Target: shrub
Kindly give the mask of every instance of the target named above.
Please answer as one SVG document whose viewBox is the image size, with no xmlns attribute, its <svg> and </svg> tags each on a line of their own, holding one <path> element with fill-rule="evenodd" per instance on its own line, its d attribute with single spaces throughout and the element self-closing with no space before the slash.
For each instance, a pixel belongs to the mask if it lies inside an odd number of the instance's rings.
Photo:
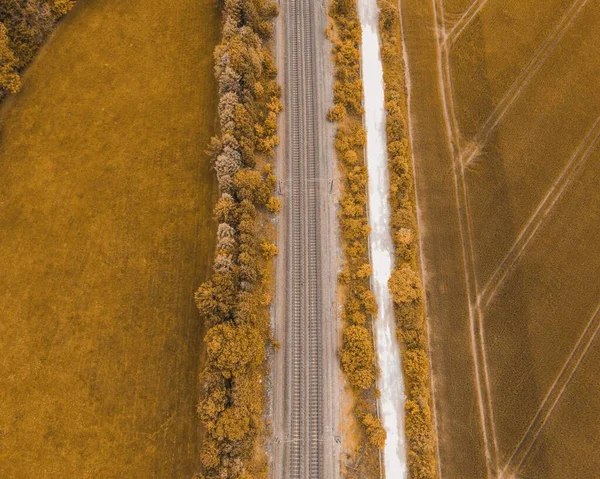
<svg viewBox="0 0 600 479">
<path fill-rule="evenodd" d="M 332 122 L 337 122 L 341 121 L 346 117 L 347 113 L 346 107 L 340 103 L 336 103 L 329 111 L 327 115 L 327 119 Z"/>
<path fill-rule="evenodd" d="M 204 467 L 209 468 L 215 468 L 219 465 L 220 461 L 219 454 L 219 450 L 216 441 L 212 440 L 205 440 L 202 445 L 200 456 L 201 461 Z"/>
<path fill-rule="evenodd" d="M 347 327 L 344 331 L 343 346 L 341 354 L 341 360 L 342 368 L 348 377 L 350 384 L 359 389 L 366 389 L 372 386 L 375 378 L 375 361 L 372 338 L 368 330 L 362 326 L 355 325 Z"/>
<path fill-rule="evenodd" d="M 280 211 L 281 207 L 281 202 L 279 198 L 271 196 L 267 202 L 266 204 L 266 208 L 272 213 L 277 213 Z"/>
<path fill-rule="evenodd" d="M 234 375 L 238 375 L 243 372 L 246 367 L 260 364 L 264 359 L 264 345 L 261 341 L 260 334 L 253 328 L 246 326 L 237 326 L 227 323 L 223 323 L 215 326 L 208 330 L 204 340 L 207 346 L 207 350 L 208 360 L 222 373 L 225 378 L 230 378 Z"/>
<path fill-rule="evenodd" d="M 421 300 L 421 285 L 419 276 L 413 268 L 408 263 L 403 263 L 400 267 L 393 270 L 388 285 L 394 301 L 397 305 L 417 302 Z"/>
<path fill-rule="evenodd" d="M 381 419 L 377 417 L 372 414 L 368 413 L 363 418 L 362 423 L 366 430 L 370 443 L 380 449 L 385 445 L 386 436 L 386 432 L 381 422 Z"/>
<path fill-rule="evenodd" d="M 264 182 L 262 176 L 258 171 L 249 169 L 242 169 L 236 173 L 233 179 L 238 200 L 248 200 L 254 203 L 265 205 L 270 196 L 271 191 Z"/>
<path fill-rule="evenodd" d="M 276 245 L 272 243 L 265 241 L 261 243 L 261 248 L 263 255 L 263 256 L 266 260 L 270 260 L 271 259 L 278 254 L 278 249 Z"/>
</svg>

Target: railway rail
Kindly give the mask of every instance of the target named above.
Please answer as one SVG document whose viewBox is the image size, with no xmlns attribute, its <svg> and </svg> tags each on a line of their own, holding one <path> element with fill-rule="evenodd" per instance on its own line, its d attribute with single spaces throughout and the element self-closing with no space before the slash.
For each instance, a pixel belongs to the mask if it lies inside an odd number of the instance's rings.
<svg viewBox="0 0 600 479">
<path fill-rule="evenodd" d="M 288 242 L 289 271 L 287 279 L 287 362 L 286 387 L 288 404 L 285 421 L 287 430 L 284 455 L 284 476 L 293 479 L 323 479 L 323 367 L 321 277 L 320 265 L 319 180 L 318 162 L 320 149 L 316 118 L 318 114 L 317 101 L 316 49 L 314 30 L 314 14 L 311 0 L 289 0 L 286 10 L 286 50 L 287 54 L 286 83 L 288 87 L 286 98 L 289 148 L 287 157 L 290 189 Z"/>
</svg>

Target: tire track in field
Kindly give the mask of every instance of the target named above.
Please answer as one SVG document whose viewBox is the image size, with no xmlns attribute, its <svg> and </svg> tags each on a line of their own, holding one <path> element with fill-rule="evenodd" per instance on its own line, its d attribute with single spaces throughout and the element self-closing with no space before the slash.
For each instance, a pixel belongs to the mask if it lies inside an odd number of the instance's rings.
<svg viewBox="0 0 600 479">
<path fill-rule="evenodd" d="M 515 474 L 521 466 L 555 408 L 573 376 L 589 349 L 600 328 L 600 304 L 598 304 L 588 323 L 546 395 L 533 419 L 504 468 L 503 474 Z"/>
<path fill-rule="evenodd" d="M 477 303 L 484 308 L 487 308 L 508 275 L 514 269 L 527 247 L 550 213 L 585 164 L 600 139 L 600 117 L 598 117 L 593 125 L 577 148 L 573 155 L 558 177 L 553 183 L 533 214 L 522 229 L 514 243 L 504 258 L 495 270 L 477 298 Z"/>
<path fill-rule="evenodd" d="M 576 0 L 569 9 L 533 56 L 530 61 L 513 83 L 479 131 L 471 141 L 471 146 L 461 153 L 461 162 L 466 166 L 476 159 L 482 145 L 485 144 L 497 126 L 544 63 L 558 44 L 568 29 L 589 0 Z"/>
<path fill-rule="evenodd" d="M 458 38 L 479 13 L 483 7 L 487 4 L 488 0 L 474 0 L 473 2 L 456 22 L 449 33 L 445 37 L 443 47 L 446 48 L 451 48 L 456 42 Z"/>
<path fill-rule="evenodd" d="M 443 0 L 432 0 L 434 11 L 434 27 L 436 31 L 439 80 L 443 106 L 443 114 L 446 125 L 446 134 L 452 155 L 454 181 L 463 256 L 463 268 L 465 276 L 469 314 L 469 318 L 476 386 L 487 472 L 487 477 L 495 477 L 499 468 L 497 444 L 491 399 L 489 377 L 485 352 L 481 309 L 476 301 L 478 284 L 475 265 L 468 197 L 464 177 L 464 167 L 460 159 L 459 129 L 454 110 L 453 96 L 448 48 L 444 47 L 445 30 Z"/>
</svg>

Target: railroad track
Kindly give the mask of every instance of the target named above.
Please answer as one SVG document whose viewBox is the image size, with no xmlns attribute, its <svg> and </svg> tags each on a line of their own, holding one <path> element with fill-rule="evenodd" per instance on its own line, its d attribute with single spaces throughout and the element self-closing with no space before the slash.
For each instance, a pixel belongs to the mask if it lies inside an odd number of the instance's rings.
<svg viewBox="0 0 600 479">
<path fill-rule="evenodd" d="M 288 313 L 287 356 L 288 362 L 286 384 L 287 397 L 286 420 L 287 434 L 284 457 L 284 475 L 292 479 L 323 479 L 323 415 L 321 293 L 319 218 L 319 170 L 318 165 L 319 146 L 316 115 L 318 114 L 315 56 L 314 14 L 311 0 L 289 0 L 287 8 L 287 66 L 286 70 L 288 126 L 288 165 L 290 190 L 289 211 L 289 268 L 287 294 Z"/>
</svg>

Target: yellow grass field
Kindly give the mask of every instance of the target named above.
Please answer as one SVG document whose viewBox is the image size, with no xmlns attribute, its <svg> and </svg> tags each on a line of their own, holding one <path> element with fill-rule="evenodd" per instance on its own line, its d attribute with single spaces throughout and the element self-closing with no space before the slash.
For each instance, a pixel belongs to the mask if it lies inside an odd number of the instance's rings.
<svg viewBox="0 0 600 479">
<path fill-rule="evenodd" d="M 405 0 L 403 15 L 412 93 L 411 101 L 418 196 L 429 319 L 436 417 L 439 440 L 440 468 L 443 477 L 596 478 L 600 469 L 598 426 L 600 422 L 600 389 L 597 377 L 600 360 L 597 333 L 600 323 L 600 146 L 600 58 L 597 40 L 600 36 L 600 3 L 586 0 L 433 1 L 428 8 L 413 0 Z M 427 26 L 429 33 L 415 30 Z"/>
<path fill-rule="evenodd" d="M 81 0 L 56 30 L 23 77 L 23 90 L 0 107 L 0 376 L 0 476 L 4 479 L 47 478 L 189 478 L 199 467 L 198 377 L 202 328 L 193 299 L 195 288 L 208 276 L 216 233 L 211 214 L 217 184 L 204 151 L 215 128 L 216 86 L 213 76 L 212 53 L 219 36 L 218 0 L 188 0 L 123 2 L 118 0 Z"/>
</svg>

